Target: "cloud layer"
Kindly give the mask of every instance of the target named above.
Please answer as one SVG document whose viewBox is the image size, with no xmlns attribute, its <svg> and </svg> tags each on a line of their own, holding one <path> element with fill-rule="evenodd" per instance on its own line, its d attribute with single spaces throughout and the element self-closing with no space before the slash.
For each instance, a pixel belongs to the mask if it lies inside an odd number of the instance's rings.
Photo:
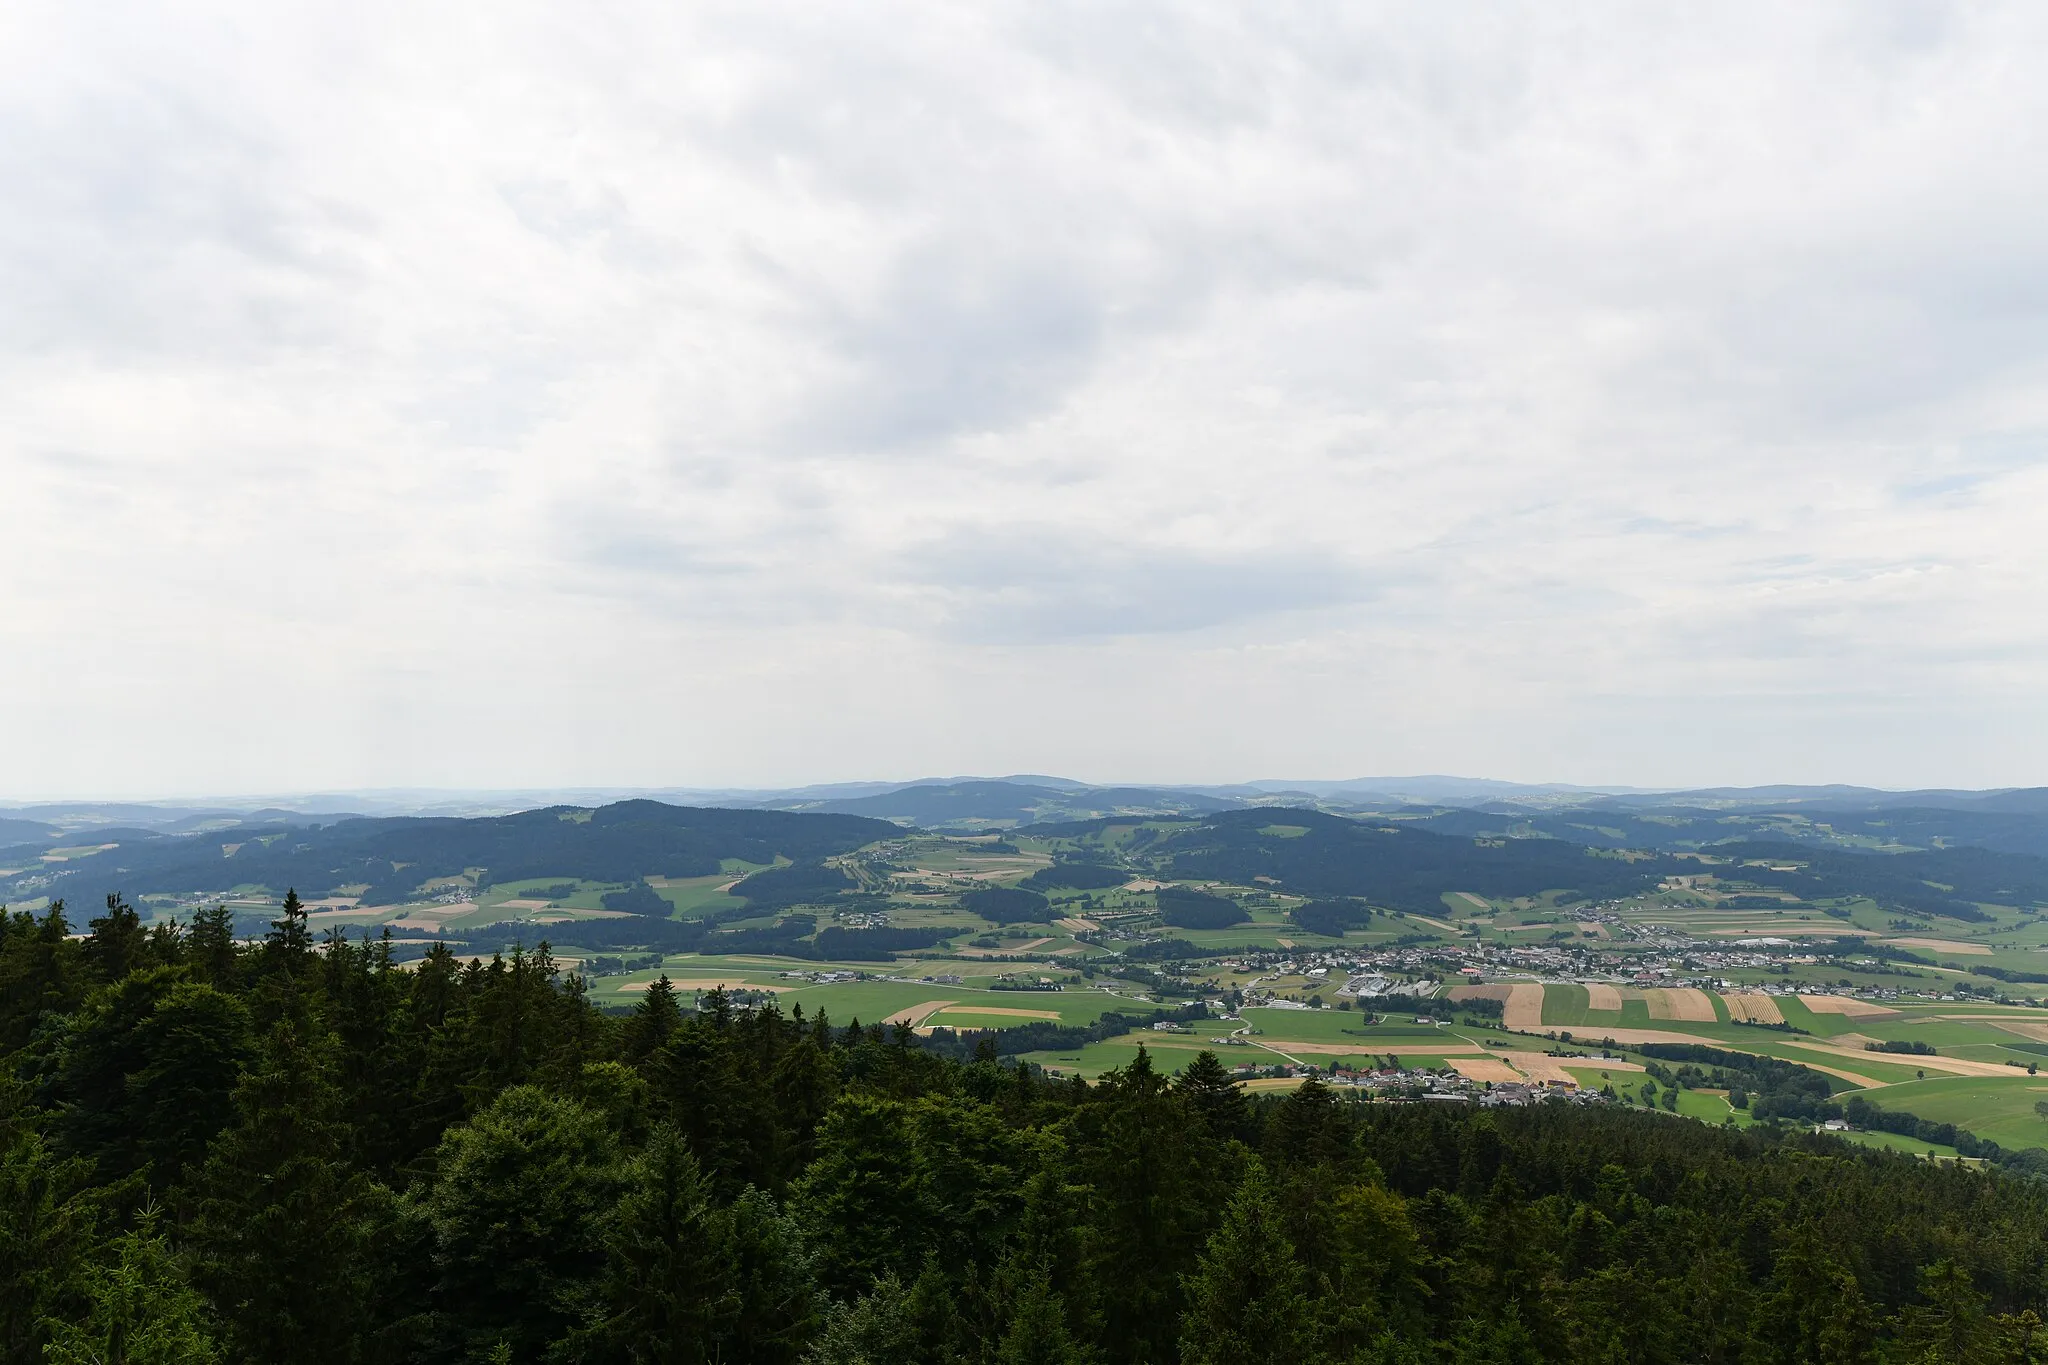
<svg viewBox="0 0 2048 1365">
<path fill-rule="evenodd" d="M 1989 784 L 2048 782 L 2048 236 L 2048 15 L 2025 4 L 1511 8 L 1017 4 L 527 6 L 10 6 L 0 18 L 0 713 L 9 719 L 1 794 L 438 784 L 771 782 L 1018 768 L 1156 780 L 1428 770 L 1627 783 L 1792 780 Z"/>
</svg>

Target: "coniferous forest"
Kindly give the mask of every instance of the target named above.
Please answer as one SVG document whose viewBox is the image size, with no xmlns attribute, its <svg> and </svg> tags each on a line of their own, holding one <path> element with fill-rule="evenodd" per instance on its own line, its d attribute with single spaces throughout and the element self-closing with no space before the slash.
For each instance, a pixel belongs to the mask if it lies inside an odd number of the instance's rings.
<svg viewBox="0 0 2048 1365">
<path fill-rule="evenodd" d="M 663 984 L 623 1018 L 598 1011 L 541 946 L 480 962 L 436 951 L 399 969 L 387 944 L 314 937 L 294 899 L 261 943 L 239 944 L 225 910 L 147 931 L 117 899 L 76 938 L 61 908 L 0 919 L 0 1358 L 14 1362 L 815 1362 L 819 1365 L 1331 1362 L 2015 1362 L 2048 1360 L 2048 1186 L 2026 1176 L 1913 1161 L 1795 1132 L 1735 1132 L 1631 1109 L 1352 1102 L 1314 1080 L 1287 1094 L 1248 1098 L 1210 1054 L 1170 1078 L 1145 1058 L 1090 1085 L 1001 1061 L 992 1045 L 958 1061 L 903 1031 L 706 998 L 694 1014 Z"/>
</svg>

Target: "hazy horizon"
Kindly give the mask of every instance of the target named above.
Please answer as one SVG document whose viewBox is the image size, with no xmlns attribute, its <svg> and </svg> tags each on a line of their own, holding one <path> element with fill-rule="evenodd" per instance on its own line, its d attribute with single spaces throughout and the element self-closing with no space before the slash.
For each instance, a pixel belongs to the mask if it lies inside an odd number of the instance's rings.
<svg viewBox="0 0 2048 1365">
<path fill-rule="evenodd" d="M 0 792 L 128 793 L 592 786 L 782 787 L 896 772 L 1142 773 L 1178 785 L 1229 772 L 1436 772 L 1659 788 L 1830 781 L 1890 788 L 2032 786 L 2048 777 L 2048 247 L 2037 227 L 2048 184 L 2048 10 L 2026 5 L 1651 8 L 942 5 L 256 6 L 122 12 L 27 0 L 0 25 L 0 492 L 8 570 L 0 579 Z"/>
<path fill-rule="evenodd" d="M 1638 786 L 1631 784 L 1528 781 L 1443 773 L 1365 775 L 1349 778 L 1265 778 L 1176 781 L 1118 778 L 1095 780 L 1054 773 L 994 773 L 986 774 L 930 774 L 906 778 L 860 778 L 781 784 L 513 784 L 493 787 L 417 786 L 345 788 L 282 788 L 241 791 L 91 791 L 25 794 L 0 792 L 0 810 L 69 804 L 257 807 L 278 801 L 316 809 L 355 798 L 390 805 L 526 796 L 579 797 L 608 801 L 644 796 L 767 796 L 797 792 L 825 792 L 836 788 L 893 789 L 917 785 L 986 782 L 1028 782 L 1035 778 L 1102 789 L 1213 791 L 1258 788 L 1266 790 L 1400 792 L 1403 784 L 1466 785 L 1476 796 L 1488 790 L 1627 795 L 1679 794 L 1696 791 L 1766 791 L 1779 788 L 1817 790 L 1834 787 L 1891 794 L 1927 791 L 1974 793 L 2020 790 L 2016 787 L 1898 786 L 1820 782 L 1783 782 Z"/>
</svg>

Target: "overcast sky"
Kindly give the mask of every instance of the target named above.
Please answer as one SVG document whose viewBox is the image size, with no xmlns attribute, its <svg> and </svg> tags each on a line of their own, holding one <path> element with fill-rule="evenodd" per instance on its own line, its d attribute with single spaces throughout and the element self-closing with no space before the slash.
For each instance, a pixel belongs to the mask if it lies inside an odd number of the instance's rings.
<svg viewBox="0 0 2048 1365">
<path fill-rule="evenodd" d="M 2048 6 L 1982 4 L 1413 6 L 1165 3 L 117 4 L 12 0 L 0 20 L 0 795 L 190 794 L 406 785 L 765 784 L 1019 770 L 1156 782 L 1434 772 L 1596 783 L 1847 781 L 1889 786 L 2048 784 Z"/>
</svg>

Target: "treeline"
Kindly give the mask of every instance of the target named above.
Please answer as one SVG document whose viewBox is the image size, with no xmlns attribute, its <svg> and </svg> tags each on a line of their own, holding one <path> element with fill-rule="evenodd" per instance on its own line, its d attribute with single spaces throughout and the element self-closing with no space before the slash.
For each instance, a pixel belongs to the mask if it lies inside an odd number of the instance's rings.
<svg viewBox="0 0 2048 1365">
<path fill-rule="evenodd" d="M 1004 1062 L 991 1038 L 963 1060 L 922 1048 L 908 1032 L 734 1005 L 715 991 L 690 1015 L 658 988 L 626 1019 L 602 1015 L 541 950 L 463 963 L 439 946 L 414 970 L 396 971 L 381 944 L 317 943 L 294 908 L 257 945 L 237 945 L 224 915 L 148 932 L 118 904 L 75 939 L 61 911 L 4 917 L 0 967 L 0 1362 L 751 1362 L 755 1365 L 1482 1365 L 1534 1362 L 2021 1362 L 2048 1353 L 2048 1185 L 1760 1131 L 1738 1133 L 1617 1109 L 1547 1106 L 1505 1111 L 1346 1101 L 1318 1082 L 1253 1104 L 1210 1055 L 1169 1081 L 1145 1055 L 1091 1085 Z"/>
<path fill-rule="evenodd" d="M 1379 906 L 1440 916 L 1445 892 L 1469 891 L 1488 898 L 1538 895 L 1547 890 L 1567 889 L 1586 899 L 1616 898 L 1655 888 L 1663 875 L 1682 866 L 1667 858 L 1624 859 L 1600 855 L 1581 845 L 1553 839 L 1475 840 L 1291 809 L 1285 816 L 1289 833 L 1272 833 L 1275 817 L 1271 811 L 1228 812 L 1171 832 L 1158 845 L 1174 875 L 1248 885 L 1262 876 L 1295 892 L 1319 898 L 1361 898 Z"/>
<path fill-rule="evenodd" d="M 1250 918 L 1235 900 L 1193 888 L 1167 884 L 1159 888 L 1154 896 L 1161 921 L 1171 927 L 1205 930 L 1228 928 Z"/>
<path fill-rule="evenodd" d="M 963 908 L 996 924 L 1025 922 L 1032 923 L 1050 923 L 1055 915 L 1049 899 L 1036 891 L 1007 887 L 986 887 L 965 892 L 958 897 Z"/>
<path fill-rule="evenodd" d="M 1351 899 L 1315 900 L 1293 908 L 1288 914 L 1292 922 L 1306 931 L 1329 937 L 1341 937 L 1348 930 L 1366 927 L 1375 913 L 1370 906 L 1361 901 Z"/>
<path fill-rule="evenodd" d="M 1731 1107 L 1746 1108 L 1758 1119 L 1777 1117 L 1809 1121 L 1831 1116 L 1826 1111 L 1834 1086 L 1826 1074 L 1779 1058 L 1726 1050 L 1700 1044 L 1648 1043 L 1632 1045 L 1634 1051 L 1653 1059 L 1648 1074 L 1668 1085 L 1729 1090 Z M 1676 1071 L 1656 1066 L 1657 1060 L 1681 1063 Z"/>
<path fill-rule="evenodd" d="M 2048 983 L 2048 973 L 2028 971 L 1984 965 L 1974 965 L 1969 969 L 1973 974 L 1987 977 L 2010 984 L 2039 984 Z"/>
<path fill-rule="evenodd" d="M 1086 863 L 1057 863 L 1051 866 L 1038 869 L 1022 881 L 1024 886 L 1037 889 L 1056 889 L 1101 890 L 1120 886 L 1132 879 L 1135 874 L 1127 870 L 1105 865 Z"/>
<path fill-rule="evenodd" d="M 856 887 L 854 880 L 841 870 L 817 860 L 802 860 L 785 866 L 767 868 L 749 875 L 733 886 L 728 894 L 745 899 L 751 913 L 788 908 L 796 905 L 829 903 L 842 893 Z"/>
</svg>

